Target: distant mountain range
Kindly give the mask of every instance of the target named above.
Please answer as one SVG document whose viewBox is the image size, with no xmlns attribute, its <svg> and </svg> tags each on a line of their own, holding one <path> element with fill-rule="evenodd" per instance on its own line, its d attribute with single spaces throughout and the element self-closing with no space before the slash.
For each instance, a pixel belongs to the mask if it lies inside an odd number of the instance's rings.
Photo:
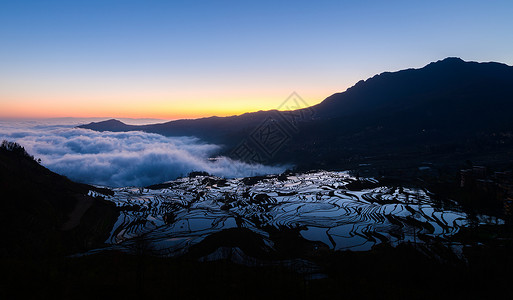
<svg viewBox="0 0 513 300">
<path fill-rule="evenodd" d="M 227 117 L 212 117 L 138 126 L 128 125 L 116 120 L 111 120 L 84 125 L 79 127 L 100 131 L 129 131 L 138 130 L 170 136 L 195 136 L 209 143 L 225 145 L 221 154 L 244 160 L 268 163 L 293 163 L 300 169 L 322 168 L 327 169 L 353 168 L 364 165 L 379 168 L 414 166 L 426 162 L 446 164 L 455 164 L 467 160 L 473 160 L 485 163 L 510 163 L 513 152 L 513 67 L 499 63 L 466 62 L 458 58 L 447 58 L 418 69 L 409 69 L 396 72 L 386 72 L 360 82 L 343 92 L 332 95 L 315 106 L 289 111 L 262 111 Z"/>
</svg>

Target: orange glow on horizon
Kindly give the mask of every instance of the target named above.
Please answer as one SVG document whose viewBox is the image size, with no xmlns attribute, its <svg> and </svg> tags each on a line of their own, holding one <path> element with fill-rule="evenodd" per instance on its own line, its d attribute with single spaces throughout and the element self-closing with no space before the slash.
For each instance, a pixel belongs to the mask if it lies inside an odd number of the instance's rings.
<svg viewBox="0 0 513 300">
<path fill-rule="evenodd" d="M 0 99 L 0 118 L 59 118 L 63 117 L 90 118 L 102 117 L 111 118 L 146 118 L 170 120 L 179 119 L 191 119 L 214 116 L 222 117 L 236 115 L 263 110 L 270 110 L 277 109 L 287 97 L 232 97 L 220 101 L 214 98 L 204 99 L 188 99 L 183 101 L 131 99 L 127 100 L 117 99 L 96 99 L 87 101 L 78 97 L 73 100 L 67 100 L 56 98 L 49 100 L 35 100 L 31 98 L 17 98 L 7 101 Z M 317 95 L 311 95 L 307 98 L 301 95 L 310 106 L 320 102 L 325 98 Z M 314 102 L 308 99 L 317 99 Z"/>
</svg>

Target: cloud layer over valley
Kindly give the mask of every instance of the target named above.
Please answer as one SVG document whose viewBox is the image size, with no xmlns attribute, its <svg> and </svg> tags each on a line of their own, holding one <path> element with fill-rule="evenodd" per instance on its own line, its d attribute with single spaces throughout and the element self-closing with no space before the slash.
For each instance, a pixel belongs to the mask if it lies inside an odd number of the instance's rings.
<svg viewBox="0 0 513 300">
<path fill-rule="evenodd" d="M 74 128 L 70 125 L 54 125 L 37 122 L 0 122 L 0 140 L 14 141 L 22 145 L 33 156 L 41 159 L 43 165 L 53 171 L 66 176 L 74 181 L 114 187 L 127 186 L 144 186 L 171 180 L 194 171 L 205 171 L 214 175 L 226 177 L 240 177 L 283 172 L 287 166 L 274 166 L 254 165 L 221 157 L 214 161 L 207 160 L 221 148 L 217 145 L 206 144 L 193 137 L 165 137 L 160 135 L 141 132 L 97 132 L 85 129 Z"/>
</svg>

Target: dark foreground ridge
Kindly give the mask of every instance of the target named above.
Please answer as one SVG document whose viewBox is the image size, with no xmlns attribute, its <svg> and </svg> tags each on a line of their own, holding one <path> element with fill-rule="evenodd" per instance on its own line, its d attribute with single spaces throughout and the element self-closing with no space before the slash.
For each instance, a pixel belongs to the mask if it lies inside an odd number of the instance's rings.
<svg viewBox="0 0 513 300">
<path fill-rule="evenodd" d="M 208 142 L 224 145 L 222 154 L 233 155 L 233 149 L 253 133 L 255 129 L 269 118 L 279 121 L 289 117 L 296 122 L 297 130 L 282 149 L 265 160 L 270 163 L 292 163 L 301 171 L 320 168 L 337 170 L 355 168 L 361 165 L 367 165 L 367 169 L 375 173 L 389 169 L 417 168 L 422 161 L 446 166 L 470 160 L 486 165 L 505 162 L 513 153 L 513 120 L 510 113 L 513 109 L 513 67 L 498 63 L 466 62 L 458 58 L 448 58 L 429 64 L 422 68 L 383 73 L 358 83 L 344 92 L 327 97 L 323 102 L 308 109 L 306 114 L 304 109 L 290 112 L 264 111 L 228 117 L 213 117 L 191 120 L 180 120 L 159 124 L 139 126 L 131 126 L 112 120 L 84 125 L 80 127 L 103 131 L 120 131 L 139 130 L 170 136 L 196 136 Z"/>
<path fill-rule="evenodd" d="M 14 257 L 27 258 L 61 256 L 101 246 L 107 237 L 118 216 L 119 212 L 113 204 L 98 197 L 89 196 L 91 191 L 95 191 L 110 194 L 108 190 L 73 182 L 65 177 L 52 172 L 42 166 L 19 145 L 11 142 L 4 142 L 0 148 L 0 164 L 1 218 L 0 235 L 3 240 L 0 247 L 0 257 Z"/>
</svg>

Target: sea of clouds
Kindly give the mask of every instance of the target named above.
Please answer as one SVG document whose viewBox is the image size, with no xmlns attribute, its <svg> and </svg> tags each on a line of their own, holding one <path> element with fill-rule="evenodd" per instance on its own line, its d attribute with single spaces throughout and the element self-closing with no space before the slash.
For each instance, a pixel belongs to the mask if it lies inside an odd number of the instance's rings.
<svg viewBox="0 0 513 300">
<path fill-rule="evenodd" d="M 68 120 L 64 125 L 48 121 L 0 121 L 0 141 L 5 140 L 17 142 L 25 148 L 29 154 L 41 159 L 42 165 L 77 182 L 113 187 L 132 186 L 145 186 L 172 180 L 185 175 L 192 171 L 205 171 L 213 175 L 230 178 L 282 173 L 288 166 L 268 166 L 241 162 L 225 157 L 219 157 L 213 161 L 208 159 L 220 150 L 220 145 L 207 144 L 194 137 L 167 137 L 156 134 L 141 132 L 98 132 L 86 129 L 74 128 L 79 124 Z"/>
</svg>

